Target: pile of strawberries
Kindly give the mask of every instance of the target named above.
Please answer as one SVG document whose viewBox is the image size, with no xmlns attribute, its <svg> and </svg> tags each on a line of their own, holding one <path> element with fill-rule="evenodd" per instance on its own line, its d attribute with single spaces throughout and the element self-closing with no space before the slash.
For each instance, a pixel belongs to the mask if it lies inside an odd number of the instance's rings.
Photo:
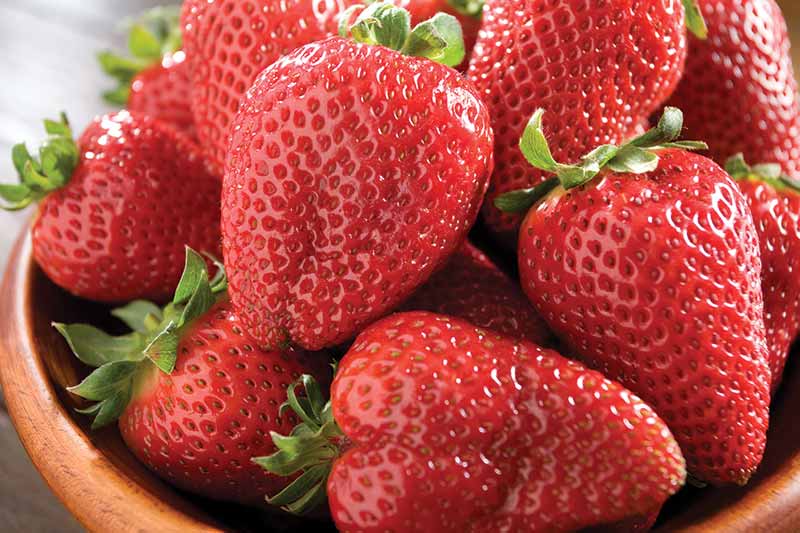
<svg viewBox="0 0 800 533">
<path fill-rule="evenodd" d="M 21 184 L 0 186 L 0 194 L 13 210 L 40 202 L 32 228 L 34 258 L 52 281 L 78 297 L 122 306 L 112 312 L 131 332 L 113 337 L 89 325 L 55 324 L 81 362 L 95 369 L 69 391 L 86 400 L 83 410 L 97 428 L 116 422 L 128 447 L 153 472 L 181 489 L 207 497 L 333 520 L 341 532 L 571 531 L 598 525 L 621 531 L 648 529 L 665 501 L 691 477 L 698 484 L 746 484 L 763 459 L 770 403 L 800 325 L 800 112 L 784 20 L 774 0 L 504 0 L 372 2 L 365 6 L 346 0 L 186 0 L 180 13 L 161 10 L 131 28 L 131 58 L 102 53 L 101 65 L 121 83 L 106 96 L 127 109 L 96 119 L 76 141 L 65 117 L 45 123 L 48 136 L 36 155 L 19 144 L 12 153 Z M 515 250 L 519 274 L 502 270 L 486 255 L 513 260 Z M 478 217 L 480 222 L 481 250 L 467 239 Z"/>
</svg>

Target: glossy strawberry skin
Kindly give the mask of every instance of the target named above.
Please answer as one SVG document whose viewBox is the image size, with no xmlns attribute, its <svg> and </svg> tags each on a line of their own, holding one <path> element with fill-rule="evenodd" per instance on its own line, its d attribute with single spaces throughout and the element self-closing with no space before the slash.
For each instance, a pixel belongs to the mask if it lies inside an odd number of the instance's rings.
<svg viewBox="0 0 800 533">
<path fill-rule="evenodd" d="M 299 48 L 268 68 L 250 90 L 235 121 L 223 188 L 223 232 L 225 263 L 229 274 L 231 299 L 251 335 L 268 348 L 290 341 L 313 350 L 348 342 L 363 327 L 402 303 L 437 270 L 463 241 L 481 206 L 492 164 L 492 137 L 488 115 L 473 88 L 454 70 L 425 59 L 404 56 L 388 48 L 359 44 L 339 37 Z"/>
<path fill-rule="evenodd" d="M 603 144 L 618 144 L 636 133 L 641 122 L 661 106 L 670 95 L 680 79 L 686 54 L 684 15 L 680 2 L 672 0 L 624 0 L 612 2 L 577 0 L 489 0 L 484 9 L 484 20 L 467 75 L 479 90 L 489 108 L 496 137 L 495 150 L 496 167 L 483 212 L 487 224 L 510 249 L 514 246 L 522 216 L 502 214 L 492 203 L 502 193 L 531 187 L 548 177 L 529 166 L 517 146 L 527 121 L 538 107 L 545 109 L 548 117 L 545 132 L 556 160 L 566 163 L 575 162 L 592 149 Z"/>
<path fill-rule="evenodd" d="M 499 531 L 570 531 L 592 524 L 611 522 L 659 504 L 678 488 L 684 477 L 684 464 L 677 445 L 663 423 L 637 398 L 617 384 L 553 352 L 484 331 L 460 320 L 421 311 L 390 316 L 365 330 L 342 361 L 332 388 L 331 402 L 335 419 L 355 445 L 335 463 L 328 483 L 329 504 L 340 532 L 415 531 Z"/>
<path fill-rule="evenodd" d="M 709 29 L 709 37 L 704 42 L 691 37 L 685 75 L 670 102 L 685 111 L 685 131 L 687 138 L 702 139 L 709 144 L 711 157 L 721 164 L 734 155 L 741 152 L 751 163 L 779 163 L 787 174 L 800 178 L 800 103 L 798 99 L 786 23 L 775 0 L 698 0 Z"/>
<path fill-rule="evenodd" d="M 769 380 L 760 278 L 761 266 L 758 237 L 747 203 L 730 177 L 712 161 L 701 156 L 675 150 L 662 152 L 658 170 L 640 176 L 607 174 L 583 187 L 566 193 L 558 189 L 529 212 L 521 229 L 518 258 L 523 289 L 557 336 L 588 365 L 621 382 L 645 400 L 668 423 L 686 456 L 689 473 L 714 484 L 745 483 L 761 461 L 768 422 Z"/>
<path fill-rule="evenodd" d="M 263 69 L 285 54 L 304 44 L 320 40 L 336 33 L 336 17 L 345 4 L 340 0 L 323 0 L 316 2 L 297 0 L 274 2 L 267 0 L 188 0 L 183 3 L 181 20 L 185 50 L 189 59 L 190 76 L 193 81 L 192 106 L 199 139 L 213 168 L 221 175 L 228 146 L 229 130 L 241 99 Z"/>
<path fill-rule="evenodd" d="M 53 282 L 76 296 L 102 302 L 125 302 L 141 298 L 162 303 L 170 299 L 183 271 L 185 246 L 217 256 L 221 255 L 219 220 L 220 180 L 209 174 L 199 150 L 191 140 L 170 127 L 152 118 L 124 111 L 96 119 L 85 131 L 78 141 L 81 159 L 68 184 L 47 196 L 42 202 L 32 229 L 34 255 L 39 265 Z"/>
<path fill-rule="evenodd" d="M 194 138 L 196 134 L 190 101 L 191 84 L 188 66 L 184 52 L 180 51 L 163 58 L 162 62 L 143 71 L 133 79 L 127 107 L 129 111 L 151 116 L 169 124 L 178 130 Z"/>
<path fill-rule="evenodd" d="M 449 259 L 446 266 L 438 272 L 403 305 L 402 309 L 407 311 L 420 310 L 461 318 L 479 327 L 488 328 L 509 337 L 527 340 L 543 346 L 551 346 L 554 340 L 544 321 L 532 307 L 519 286 L 503 272 L 482 252 L 468 241 Z"/>
<path fill-rule="evenodd" d="M 290 349 L 279 352 L 262 352 L 243 331 L 228 302 L 222 301 L 189 326 L 178 347 L 178 363 L 169 377 L 152 368 L 153 374 L 142 385 L 120 419 L 119 425 L 123 438 L 136 457 L 160 477 L 184 490 L 213 499 L 252 505 L 264 505 L 264 496 L 280 490 L 291 480 L 269 474 L 251 462 L 251 457 L 275 452 L 269 431 L 288 434 L 298 421 L 293 413 L 279 414 L 280 405 L 285 401 L 287 387 L 306 372 L 323 379 L 331 373 L 323 356 Z"/>
<path fill-rule="evenodd" d="M 773 392 L 780 382 L 789 351 L 800 330 L 800 281 L 797 276 L 800 266 L 800 194 L 788 189 L 777 190 L 772 186 L 759 180 L 739 180 L 739 185 L 751 209 L 759 237 L 762 262 L 762 283 L 764 298 L 764 314 Z"/>
</svg>

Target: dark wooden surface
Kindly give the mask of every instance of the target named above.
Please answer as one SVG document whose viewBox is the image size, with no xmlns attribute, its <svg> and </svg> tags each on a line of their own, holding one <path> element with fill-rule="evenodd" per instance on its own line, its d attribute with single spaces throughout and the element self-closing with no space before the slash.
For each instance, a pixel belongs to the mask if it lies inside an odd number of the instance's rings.
<svg viewBox="0 0 800 533">
<path fill-rule="evenodd" d="M 98 96 L 106 81 L 96 67 L 94 52 L 105 47 L 124 44 L 117 28 L 122 18 L 163 2 L 157 0 L 0 0 L 0 181 L 13 178 L 13 168 L 8 155 L 13 144 L 22 140 L 34 143 L 41 135 L 41 118 L 55 116 L 61 109 L 68 112 L 78 130 L 92 117 L 106 109 Z M 5 533 L 72 532 L 82 530 L 51 493 L 29 462 L 4 411 L 0 393 L 0 529 Z M 4 266 L 14 238 L 29 214 L 10 214 L 0 211 L 0 267 Z M 800 43 L 800 4 L 797 0 L 781 0 L 794 35 L 794 42 Z M 795 51 L 796 64 L 800 56 L 800 44 Z"/>
</svg>

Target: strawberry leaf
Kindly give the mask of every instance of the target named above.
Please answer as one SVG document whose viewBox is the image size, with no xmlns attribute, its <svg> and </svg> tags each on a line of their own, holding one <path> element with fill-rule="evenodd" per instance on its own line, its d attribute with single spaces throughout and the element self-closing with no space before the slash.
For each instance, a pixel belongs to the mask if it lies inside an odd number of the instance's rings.
<svg viewBox="0 0 800 533">
<path fill-rule="evenodd" d="M 160 61 L 162 57 L 161 43 L 159 41 L 158 37 L 141 24 L 135 24 L 131 27 L 128 39 L 128 47 L 133 56 L 137 58 L 148 60 L 152 63 Z"/>
<path fill-rule="evenodd" d="M 622 173 L 626 173 L 641 174 L 655 170 L 658 166 L 659 159 L 656 154 L 639 147 L 629 145 L 619 151 L 616 157 L 609 161 L 608 167 L 615 172 Z"/>
<path fill-rule="evenodd" d="M 385 46 L 409 56 L 428 58 L 445 65 L 452 66 L 460 64 L 463 60 L 465 53 L 462 29 L 458 21 L 452 15 L 437 13 L 434 17 L 420 23 L 412 30 L 410 26 L 411 17 L 407 10 L 396 6 L 386 1 L 372 3 L 365 7 L 358 5 L 352 6 L 342 13 L 339 20 L 339 34 L 343 37 L 351 36 L 355 41 L 363 44 Z M 359 12 L 354 21 L 350 21 L 355 12 Z"/>
<path fill-rule="evenodd" d="M 495 199 L 494 204 L 500 211 L 507 213 L 522 213 L 526 212 L 536 203 L 561 184 L 557 178 L 552 178 L 532 188 L 522 190 L 512 191 L 499 196 Z"/>
<path fill-rule="evenodd" d="M 60 120 L 44 120 L 45 128 L 48 135 L 38 151 L 38 159 L 33 156 L 24 144 L 17 144 L 12 149 L 12 158 L 13 164 L 18 173 L 19 185 L 0 185 L 0 197 L 9 203 L 0 207 L 11 211 L 23 209 L 29 205 L 40 200 L 53 191 L 62 187 L 68 183 L 80 160 L 80 154 L 77 145 L 72 138 L 72 131 L 66 116 L 62 112 Z"/>
<path fill-rule="evenodd" d="M 122 388 L 130 386 L 132 378 L 138 367 L 138 363 L 131 361 L 113 361 L 99 367 L 86 378 L 78 385 L 68 388 L 69 391 L 88 400 L 96 401 L 100 401 L 104 400 Z"/>
<path fill-rule="evenodd" d="M 431 59 L 447 66 L 454 67 L 460 64 L 466 55 L 462 29 L 460 24 L 454 16 L 438 12 L 434 17 L 417 25 L 411 33 L 401 51 L 407 55 L 417 57 L 425 57 Z"/>
<path fill-rule="evenodd" d="M 156 335 L 152 339 L 143 352 L 156 366 L 160 370 L 166 374 L 171 374 L 174 369 L 177 359 L 177 350 L 179 343 L 179 337 L 177 333 L 177 327 L 175 323 L 170 322 Z"/>
<path fill-rule="evenodd" d="M 686 26 L 690 32 L 703 41 L 708 38 L 708 29 L 706 23 L 696 0 L 682 0 L 684 8 L 686 21 Z"/>
<path fill-rule="evenodd" d="M 725 169 L 732 178 L 736 180 L 752 180 L 764 182 L 779 191 L 787 189 L 791 190 L 795 192 L 800 192 L 800 182 L 789 177 L 783 174 L 780 165 L 775 163 L 763 163 L 751 166 L 746 161 L 743 154 L 739 153 L 729 158 L 726 162 Z"/>
<path fill-rule="evenodd" d="M 160 63 L 163 57 L 179 50 L 182 44 L 179 16 L 180 9 L 177 5 L 171 7 L 157 7 L 146 12 L 137 19 L 128 22 L 125 26 L 129 29 L 128 42 L 129 53 L 133 57 L 126 57 L 110 51 L 100 52 L 97 57 L 102 70 L 117 82 L 117 88 L 103 93 L 104 100 L 114 106 L 126 106 L 130 95 L 130 85 L 134 78 L 144 70 Z"/>
<path fill-rule="evenodd" d="M 481 19 L 485 2 L 482 0 L 448 0 L 448 4 L 457 12 L 463 15 L 470 16 L 477 19 Z"/>
<path fill-rule="evenodd" d="M 268 502 L 294 514 L 305 514 L 325 501 L 325 488 L 333 461 L 340 455 L 338 444 L 343 435 L 334 419 L 330 402 L 323 403 L 321 389 L 312 376 L 305 375 L 287 389 L 287 403 L 295 412 L 302 422 L 293 429 L 290 435 L 286 436 L 274 432 L 270 434 L 277 451 L 269 456 L 252 458 L 253 462 L 273 474 L 283 476 L 290 476 L 302 471 L 300 476 L 282 491 L 272 497 L 267 498 Z M 296 388 L 302 384 L 305 391 L 305 397 L 301 397 L 296 394 Z"/>
<path fill-rule="evenodd" d="M 130 328 L 134 331 L 145 334 L 152 332 L 149 324 L 160 323 L 163 318 L 162 310 L 157 306 L 151 302 L 142 300 L 136 300 L 123 307 L 112 310 L 111 314 L 125 323 Z"/>
<path fill-rule="evenodd" d="M 53 323 L 53 327 L 63 336 L 78 359 L 85 364 L 95 368 L 111 362 L 124 361 L 139 361 L 143 358 L 140 353 L 143 346 L 143 338 L 135 333 L 116 337 L 110 335 L 92 326 L 84 324 L 77 324 L 69 325 L 58 323 Z"/>
</svg>

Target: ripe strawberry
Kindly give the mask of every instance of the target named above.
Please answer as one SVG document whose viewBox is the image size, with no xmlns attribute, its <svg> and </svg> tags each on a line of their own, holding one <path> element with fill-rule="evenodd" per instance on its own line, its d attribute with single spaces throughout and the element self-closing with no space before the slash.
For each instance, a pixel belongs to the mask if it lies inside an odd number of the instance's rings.
<svg viewBox="0 0 800 533">
<path fill-rule="evenodd" d="M 604 146 L 585 156 L 580 166 L 560 165 L 551 156 L 541 127 L 542 111 L 535 113 L 519 145 L 530 163 L 557 176 L 535 191 L 514 192 L 497 200 L 502 209 L 524 208 L 549 187 L 545 197 L 527 213 L 520 232 L 518 260 L 523 289 L 553 330 L 586 364 L 623 383 L 647 402 L 668 423 L 686 456 L 689 472 L 702 480 L 717 484 L 746 482 L 762 460 L 768 419 L 770 373 L 767 359 L 760 277 L 761 267 L 757 232 L 746 201 L 732 179 L 712 161 L 680 148 L 704 149 L 703 143 L 674 143 L 682 128 L 682 113 L 668 107 L 657 128 L 621 147 Z"/>
<path fill-rule="evenodd" d="M 372 45 L 337 37 L 299 48 L 265 70 L 249 92 L 235 121 L 223 188 L 223 234 L 225 261 L 230 277 L 232 302 L 250 334 L 266 347 L 280 346 L 290 341 L 308 349 L 320 349 L 352 340 L 360 329 L 402 303 L 440 267 L 464 239 L 479 210 L 491 169 L 492 136 L 488 114 L 473 88 L 457 72 L 426 57 L 457 65 L 464 55 L 459 26 L 453 17 L 442 13 L 410 30 L 408 13 L 387 3 L 375 3 L 364 9 L 352 25 L 352 35 L 385 45 Z"/>
<path fill-rule="evenodd" d="M 178 9 L 160 7 L 146 12 L 130 29 L 129 42 L 130 58 L 122 57 L 108 50 L 98 55 L 102 69 L 119 82 L 115 90 L 104 93 L 105 99 L 113 105 L 125 106 L 129 111 L 145 114 L 163 121 L 191 136 L 195 136 L 194 121 L 190 105 L 190 95 L 191 83 L 184 53 L 180 51 L 181 41 Z"/>
<path fill-rule="evenodd" d="M 794 178 L 800 178 L 800 103 L 798 99 L 786 23 L 775 0 L 698 0 L 709 25 L 709 38 L 705 41 L 690 39 L 685 75 L 669 103 L 687 111 L 686 126 L 688 134 L 708 141 L 711 157 L 721 164 L 736 153 L 743 153 L 748 161 L 780 163 L 783 171 Z"/>
<path fill-rule="evenodd" d="M 764 298 L 764 316 L 773 392 L 780 382 L 789 351 L 800 330 L 800 280 L 796 277 L 800 267 L 800 188 L 796 182 L 781 175 L 780 166 L 776 164 L 748 166 L 739 154 L 729 160 L 726 169 L 736 179 L 752 213 L 759 236 L 762 264 L 762 286 Z"/>
<path fill-rule="evenodd" d="M 186 270 L 176 292 L 174 301 L 162 309 L 146 301 L 137 301 L 113 312 L 134 330 L 120 337 L 112 337 L 88 325 L 56 325 L 80 360 L 95 369 L 81 384 L 69 389 L 72 393 L 96 403 L 81 412 L 94 416 L 93 428 L 105 426 L 118 419 L 122 437 L 135 456 L 160 477 L 182 489 L 210 498 L 249 504 L 262 504 L 264 491 L 281 490 L 287 483 L 285 478 L 269 475 L 250 461 L 250 457 L 275 451 L 268 431 L 288 433 L 297 421 L 293 414 L 282 415 L 279 406 L 285 399 L 287 386 L 308 371 L 324 377 L 324 358 L 292 349 L 275 352 L 262 352 L 244 332 L 225 295 L 224 274 L 208 281 L 205 260 L 187 249 Z"/>
<path fill-rule="evenodd" d="M 511 338 L 524 339 L 546 347 L 553 344 L 553 338 L 542 318 L 533 309 L 519 286 L 504 273 L 484 254 L 467 241 L 453 254 L 444 268 L 438 272 L 401 307 L 406 311 L 423 310 L 461 318 L 479 327 L 491 329 Z"/>
<path fill-rule="evenodd" d="M 192 105 L 199 138 L 212 167 L 221 175 L 228 146 L 229 131 L 241 99 L 263 69 L 285 54 L 302 45 L 323 39 L 336 33 L 336 16 L 344 7 L 344 0 L 324 0 L 317 2 L 294 0 L 279 2 L 267 0 L 184 0 L 181 18 L 185 49 L 187 53 L 190 76 L 193 80 Z"/>
<path fill-rule="evenodd" d="M 406 9 L 410 13 L 412 25 L 429 19 L 441 12 L 453 15 L 461 25 L 464 39 L 466 55 L 463 61 L 457 66 L 458 70 L 467 70 L 471 53 L 475 45 L 481 24 L 482 14 L 484 4 L 483 0 L 398 0 L 393 3 L 398 7 Z"/>
<path fill-rule="evenodd" d="M 24 144 L 15 145 L 12 156 L 22 184 L 0 186 L 0 197 L 10 202 L 6 209 L 21 209 L 36 201 L 42 200 L 32 228 L 34 255 L 39 265 L 53 282 L 77 296 L 104 302 L 122 302 L 140 298 L 166 302 L 181 275 L 183 250 L 185 245 L 220 256 L 219 206 L 220 180 L 208 174 L 198 148 L 190 139 L 155 119 L 125 111 L 93 120 L 76 144 L 65 116 L 61 122 L 45 121 L 48 136 L 36 159 L 30 155 Z"/>
<path fill-rule="evenodd" d="M 533 186 L 546 180 L 546 174 L 530 167 L 517 147 L 527 119 L 537 107 L 547 110 L 554 119 L 546 128 L 556 159 L 573 162 L 598 145 L 620 142 L 634 135 L 640 123 L 661 106 L 673 91 L 681 76 L 686 50 L 684 9 L 674 0 L 622 0 L 612 3 L 581 0 L 489 0 L 484 11 L 484 20 L 467 75 L 479 90 L 489 108 L 495 135 L 495 167 L 483 214 L 488 225 L 509 248 L 515 244 L 521 216 L 502 213 L 493 206 L 493 200 L 502 193 Z"/>
<path fill-rule="evenodd" d="M 272 472 L 288 473 L 307 467 L 299 479 L 269 501 L 295 511 L 304 511 L 307 503 L 322 500 L 327 490 L 331 513 L 340 531 L 368 533 L 389 531 L 460 532 L 572 531 L 589 525 L 612 522 L 652 509 L 678 490 L 685 478 L 684 459 L 666 425 L 637 397 L 600 374 L 526 341 L 517 341 L 479 329 L 463 320 L 422 312 L 389 316 L 365 330 L 342 361 L 327 405 L 288 401 L 307 423 L 295 429 L 292 437 L 273 436 L 280 453 L 254 460 Z M 335 443 L 343 435 L 352 443 L 343 455 Z"/>
</svg>

